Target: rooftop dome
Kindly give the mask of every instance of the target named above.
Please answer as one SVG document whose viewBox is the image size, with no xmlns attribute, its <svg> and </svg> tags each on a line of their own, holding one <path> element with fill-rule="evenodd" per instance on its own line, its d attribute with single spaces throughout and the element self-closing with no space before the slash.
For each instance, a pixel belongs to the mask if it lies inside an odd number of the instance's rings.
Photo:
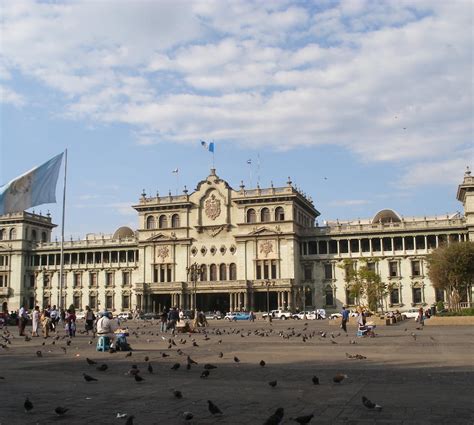
<svg viewBox="0 0 474 425">
<path fill-rule="evenodd" d="M 402 218 L 401 217 L 398 213 L 393 210 L 389 209 L 385 209 L 376 213 L 372 220 L 372 223 L 380 223 L 401 222 Z"/>
<path fill-rule="evenodd" d="M 118 228 L 115 232 L 112 239 L 119 239 L 132 238 L 135 236 L 134 231 L 130 228 L 126 226 L 125 226 Z"/>
</svg>

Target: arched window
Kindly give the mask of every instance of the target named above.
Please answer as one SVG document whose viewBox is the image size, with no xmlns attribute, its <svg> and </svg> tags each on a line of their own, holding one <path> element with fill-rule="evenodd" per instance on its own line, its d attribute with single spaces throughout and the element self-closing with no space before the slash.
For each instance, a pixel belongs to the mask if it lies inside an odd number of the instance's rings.
<svg viewBox="0 0 474 425">
<path fill-rule="evenodd" d="M 38 240 L 37 239 L 37 233 L 35 229 L 34 228 L 31 232 L 31 239 L 34 241 Z"/>
<path fill-rule="evenodd" d="M 173 214 L 171 222 L 172 224 L 172 228 L 176 228 L 180 227 L 180 219 L 178 214 Z"/>
<path fill-rule="evenodd" d="M 15 230 L 14 228 L 10 230 L 10 240 L 12 240 L 16 239 L 16 228 Z"/>
<path fill-rule="evenodd" d="M 283 221 L 285 220 L 284 209 L 281 207 L 277 207 L 275 210 L 275 221 Z"/>
<path fill-rule="evenodd" d="M 211 264 L 210 267 L 210 281 L 217 281 L 217 266 L 215 264 Z"/>
<path fill-rule="evenodd" d="M 161 215 L 159 218 L 159 228 L 166 228 L 168 227 L 168 223 L 166 215 Z"/>
<path fill-rule="evenodd" d="M 249 223 L 255 223 L 256 221 L 256 214 L 254 209 L 249 209 L 247 212 L 247 218 L 246 222 Z"/>
<path fill-rule="evenodd" d="M 47 236 L 46 232 L 42 232 L 41 235 L 41 242 L 47 242 Z"/>
<path fill-rule="evenodd" d="M 262 208 L 261 213 L 261 222 L 269 222 L 270 220 L 270 212 L 268 208 Z"/>
<path fill-rule="evenodd" d="M 154 229 L 155 227 L 155 218 L 152 216 L 148 216 L 146 220 L 146 229 Z"/>
<path fill-rule="evenodd" d="M 203 264 L 202 266 L 201 264 L 201 281 L 207 281 L 207 266 Z"/>
<path fill-rule="evenodd" d="M 0 229 L 0 240 L 6 239 L 5 238 L 5 231 L 4 229 Z"/>
<path fill-rule="evenodd" d="M 227 280 L 227 273 L 226 266 L 225 264 L 221 264 L 219 268 L 219 273 L 221 282 L 222 281 Z"/>
<path fill-rule="evenodd" d="M 237 280 L 237 268 L 235 263 L 231 263 L 229 267 L 229 280 Z"/>
</svg>

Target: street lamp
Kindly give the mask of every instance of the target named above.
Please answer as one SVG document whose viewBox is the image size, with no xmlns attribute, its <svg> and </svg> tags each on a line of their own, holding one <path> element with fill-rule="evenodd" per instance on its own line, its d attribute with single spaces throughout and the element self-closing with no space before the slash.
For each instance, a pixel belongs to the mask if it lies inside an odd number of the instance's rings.
<svg viewBox="0 0 474 425">
<path fill-rule="evenodd" d="M 186 268 L 189 279 L 193 284 L 193 295 L 195 314 L 195 319 L 197 316 L 197 299 L 196 290 L 198 275 L 201 271 L 201 266 L 199 265 L 195 262 L 190 266 Z"/>
<path fill-rule="evenodd" d="M 271 321 L 270 311 L 269 302 L 269 289 L 272 284 L 273 283 L 269 280 L 265 280 L 263 283 L 263 286 L 265 286 L 267 291 L 267 319 L 270 323 Z"/>
</svg>

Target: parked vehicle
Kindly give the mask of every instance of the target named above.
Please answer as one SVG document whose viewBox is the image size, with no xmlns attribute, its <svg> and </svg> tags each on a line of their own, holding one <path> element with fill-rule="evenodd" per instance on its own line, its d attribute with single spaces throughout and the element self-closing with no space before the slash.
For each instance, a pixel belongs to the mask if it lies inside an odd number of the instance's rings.
<svg viewBox="0 0 474 425">
<path fill-rule="evenodd" d="M 144 313 L 140 315 L 140 319 L 145 320 L 150 320 L 157 319 L 159 318 L 159 314 L 151 312 L 147 313 Z"/>
<path fill-rule="evenodd" d="M 294 319 L 301 320 L 305 319 L 305 314 L 306 316 L 306 320 L 310 320 L 325 319 L 326 317 L 326 311 L 323 309 L 319 309 L 315 310 L 303 312 L 300 312 L 291 316 Z"/>
<path fill-rule="evenodd" d="M 406 311 L 400 313 L 403 315 L 407 318 L 417 318 L 419 313 L 419 309 L 415 308 L 413 308 Z"/>
<path fill-rule="evenodd" d="M 205 313 L 205 316 L 207 320 L 219 320 L 224 318 L 225 317 L 224 314 L 219 311 L 209 311 Z"/>
<path fill-rule="evenodd" d="M 335 319 L 341 318 L 342 316 L 342 314 L 340 313 L 332 313 L 329 318 L 330 320 Z M 358 315 L 358 313 L 353 311 L 352 310 L 349 314 L 350 317 L 357 317 Z"/>
<path fill-rule="evenodd" d="M 250 313 L 248 312 L 228 312 L 224 318 L 226 320 L 232 321 L 235 320 L 249 320 L 250 316 Z"/>
<path fill-rule="evenodd" d="M 133 318 L 132 314 L 129 312 L 124 312 L 117 315 L 118 319 L 123 320 L 128 320 Z"/>
<path fill-rule="evenodd" d="M 86 313 L 84 312 L 77 312 L 76 315 L 76 320 L 81 320 L 85 319 Z"/>
<path fill-rule="evenodd" d="M 290 311 L 278 310 L 272 310 L 271 309 L 270 314 L 273 319 L 277 319 L 286 320 L 292 318 L 292 314 Z M 267 318 L 268 316 L 268 314 L 267 313 L 263 313 L 262 316 L 262 318 Z"/>
</svg>

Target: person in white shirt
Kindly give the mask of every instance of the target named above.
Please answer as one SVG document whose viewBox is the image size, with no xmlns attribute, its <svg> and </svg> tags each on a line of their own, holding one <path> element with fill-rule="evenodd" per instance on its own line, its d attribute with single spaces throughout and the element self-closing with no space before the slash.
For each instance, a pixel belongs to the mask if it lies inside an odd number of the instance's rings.
<svg viewBox="0 0 474 425">
<path fill-rule="evenodd" d="M 109 337 L 111 342 L 110 346 L 113 347 L 115 340 L 115 331 L 118 327 L 117 323 L 112 317 L 112 313 L 105 311 L 101 313 L 101 317 L 98 320 L 96 325 L 97 329 L 97 336 L 105 336 Z"/>
</svg>

